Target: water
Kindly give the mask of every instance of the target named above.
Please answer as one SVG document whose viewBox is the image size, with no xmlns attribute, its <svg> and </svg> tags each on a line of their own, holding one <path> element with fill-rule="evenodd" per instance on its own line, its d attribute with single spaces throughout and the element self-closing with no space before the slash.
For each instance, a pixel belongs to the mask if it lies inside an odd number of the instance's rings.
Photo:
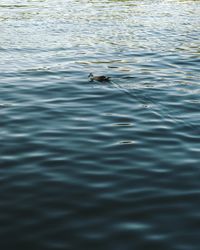
<svg viewBox="0 0 200 250">
<path fill-rule="evenodd" d="M 173 0 L 153 1 L 144 0 L 138 1 L 52 0 L 2 0 L 0 6 L 0 136 L 1 140 L 0 157 L 0 249 L 41 250 L 51 249 L 122 250 L 142 249 L 163 250 L 199 250 L 200 236 L 200 132 L 199 126 L 200 118 L 199 51 L 200 1 Z M 99 75 L 104 74 L 110 76 L 112 81 L 108 83 L 89 82 L 87 77 L 90 72 Z"/>
</svg>

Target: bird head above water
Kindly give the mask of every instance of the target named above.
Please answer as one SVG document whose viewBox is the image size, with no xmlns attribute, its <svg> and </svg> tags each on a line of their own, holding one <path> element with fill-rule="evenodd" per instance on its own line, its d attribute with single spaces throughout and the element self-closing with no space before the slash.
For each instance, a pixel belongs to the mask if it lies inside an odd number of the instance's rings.
<svg viewBox="0 0 200 250">
<path fill-rule="evenodd" d="M 93 73 L 91 73 L 87 76 L 90 78 L 90 81 L 96 81 L 103 82 L 111 80 L 110 79 L 110 77 L 102 75 L 100 76 L 94 76 Z"/>
</svg>

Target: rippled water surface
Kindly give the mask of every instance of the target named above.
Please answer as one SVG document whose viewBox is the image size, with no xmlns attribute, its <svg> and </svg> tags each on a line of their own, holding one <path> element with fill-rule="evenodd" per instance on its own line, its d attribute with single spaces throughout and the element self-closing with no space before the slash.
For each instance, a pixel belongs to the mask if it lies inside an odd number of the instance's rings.
<svg viewBox="0 0 200 250">
<path fill-rule="evenodd" d="M 79 250 L 200 250 L 200 240 L 200 84 L 199 79 L 200 51 L 199 47 L 200 29 L 200 1 L 174 0 L 153 1 L 145 0 L 100 0 L 2 0 L 0 4 L 0 138 L 0 250 Z M 107 75 L 111 77 L 111 82 L 100 83 L 88 81 L 88 75 L 91 71 L 96 75 Z"/>
</svg>

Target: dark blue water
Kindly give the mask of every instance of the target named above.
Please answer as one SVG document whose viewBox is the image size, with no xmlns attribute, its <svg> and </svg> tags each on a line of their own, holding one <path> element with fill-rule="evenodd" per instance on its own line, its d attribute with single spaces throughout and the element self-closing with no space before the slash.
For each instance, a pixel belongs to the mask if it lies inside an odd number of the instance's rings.
<svg viewBox="0 0 200 250">
<path fill-rule="evenodd" d="M 200 34 L 200 1 L 165 0 L 161 1 L 139 1 L 39 0 L 34 1 L 2 0 L 0 6 L 0 202 L 0 250 L 76 250 L 80 249 L 89 250 L 200 250 L 200 98 L 199 66 L 200 62 L 199 38 Z M 88 75 L 91 71 L 96 75 L 104 74 L 111 77 L 111 81 L 106 83 L 88 82 Z"/>
</svg>

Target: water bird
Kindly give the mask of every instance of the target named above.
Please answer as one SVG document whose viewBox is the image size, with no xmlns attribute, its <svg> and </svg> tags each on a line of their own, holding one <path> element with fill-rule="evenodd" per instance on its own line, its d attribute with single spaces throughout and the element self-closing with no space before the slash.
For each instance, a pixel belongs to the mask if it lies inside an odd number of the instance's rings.
<svg viewBox="0 0 200 250">
<path fill-rule="evenodd" d="M 105 82 L 110 80 L 110 77 L 102 75 L 100 76 L 94 76 L 91 72 L 88 76 L 90 79 L 90 81 L 94 81 Z"/>
</svg>

